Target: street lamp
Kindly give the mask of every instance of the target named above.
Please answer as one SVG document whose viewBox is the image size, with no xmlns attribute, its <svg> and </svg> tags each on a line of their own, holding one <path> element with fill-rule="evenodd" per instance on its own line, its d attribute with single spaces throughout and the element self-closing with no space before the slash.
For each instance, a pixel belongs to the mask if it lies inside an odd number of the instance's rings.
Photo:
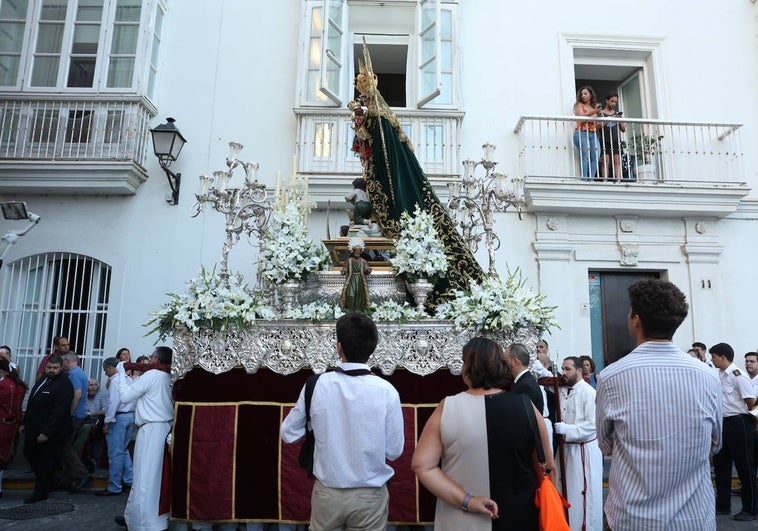
<svg viewBox="0 0 758 531">
<path fill-rule="evenodd" d="M 172 205 L 178 205 L 179 192 L 181 180 L 181 174 L 172 172 L 169 168 L 172 162 L 176 161 L 186 141 L 178 129 L 174 124 L 175 120 L 168 116 L 165 124 L 161 124 L 150 130 L 152 138 L 154 153 L 158 159 L 160 165 L 166 174 L 171 190 L 171 199 L 167 198 L 167 202 Z"/>
<path fill-rule="evenodd" d="M 14 231 L 10 231 L 0 238 L 0 245 L 5 245 L 0 251 L 0 267 L 2 267 L 2 260 L 5 255 L 13 244 L 21 237 L 28 233 L 42 218 L 38 215 L 33 213 L 28 210 L 25 202 L 17 202 L 6 202 L 0 203 L 0 208 L 2 212 L 4 219 L 16 221 L 25 220 L 29 221 L 29 225 L 25 229 Z"/>
</svg>

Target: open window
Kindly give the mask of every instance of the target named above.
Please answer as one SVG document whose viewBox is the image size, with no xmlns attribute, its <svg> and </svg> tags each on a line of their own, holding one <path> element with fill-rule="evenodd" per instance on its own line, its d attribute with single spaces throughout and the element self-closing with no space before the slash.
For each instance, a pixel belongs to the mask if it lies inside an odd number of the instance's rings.
<svg viewBox="0 0 758 531">
<path fill-rule="evenodd" d="M 342 107 L 353 95 L 353 77 L 357 71 L 358 59 L 362 57 L 362 45 L 364 36 L 371 52 L 374 70 L 380 78 L 380 90 L 390 106 L 401 108 L 457 108 L 457 92 L 454 63 L 458 59 L 455 50 L 455 26 L 457 1 L 419 0 L 415 2 L 387 0 L 309 0 L 306 4 L 308 22 L 305 29 L 306 55 L 301 62 L 304 67 L 305 79 L 300 92 L 302 105 Z"/>
</svg>

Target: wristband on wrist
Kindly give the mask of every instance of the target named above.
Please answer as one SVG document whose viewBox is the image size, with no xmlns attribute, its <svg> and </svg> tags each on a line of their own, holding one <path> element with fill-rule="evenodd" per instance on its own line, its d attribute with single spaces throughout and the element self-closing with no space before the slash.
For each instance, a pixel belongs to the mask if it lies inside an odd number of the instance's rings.
<svg viewBox="0 0 758 531">
<path fill-rule="evenodd" d="M 471 500 L 471 499 L 476 496 L 470 492 L 467 492 L 462 503 L 461 508 L 464 511 L 468 512 L 469 510 L 469 504 Z"/>
</svg>

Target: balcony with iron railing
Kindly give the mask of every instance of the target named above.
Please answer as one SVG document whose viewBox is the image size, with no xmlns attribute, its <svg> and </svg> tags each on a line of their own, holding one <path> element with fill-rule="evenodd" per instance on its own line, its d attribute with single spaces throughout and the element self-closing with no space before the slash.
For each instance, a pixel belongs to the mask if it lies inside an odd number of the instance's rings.
<svg viewBox="0 0 758 531">
<path fill-rule="evenodd" d="M 157 111 L 146 99 L 136 96 L 100 96 L 53 95 L 47 96 L 16 95 L 0 102 L 0 192 L 11 193 L 53 194 L 133 195 L 147 176 L 144 166 L 147 144 L 149 121 Z"/>
<path fill-rule="evenodd" d="M 744 157 L 739 124 L 703 123 L 611 118 L 593 120 L 597 132 L 576 131 L 577 117 L 526 116 L 520 119 L 514 131 L 519 140 L 519 173 L 524 179 L 524 189 L 529 211 L 583 214 L 642 214 L 653 216 L 691 216 L 722 217 L 735 211 L 740 200 L 749 193 L 743 163 Z"/>
</svg>

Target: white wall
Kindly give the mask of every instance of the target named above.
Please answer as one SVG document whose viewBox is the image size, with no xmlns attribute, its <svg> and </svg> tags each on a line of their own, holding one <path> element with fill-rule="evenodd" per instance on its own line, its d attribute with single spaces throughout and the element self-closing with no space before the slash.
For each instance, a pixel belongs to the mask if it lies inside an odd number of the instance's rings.
<svg viewBox="0 0 758 531">
<path fill-rule="evenodd" d="M 182 290 L 184 281 L 196 274 L 201 264 L 211 267 L 219 260 L 224 236 L 222 215 L 212 211 L 190 218 L 198 176 L 224 167 L 228 141 L 235 140 L 245 145 L 240 158 L 260 163 L 259 179 L 273 188 L 276 171 L 289 174 L 295 149 L 296 121 L 292 110 L 296 100 L 299 35 L 304 10 L 299 1 L 183 0 L 171 2 L 165 21 L 155 125 L 172 115 L 188 142 L 173 169 L 183 175 L 179 206 L 167 206 L 168 184 L 154 157 L 146 161 L 150 177 L 134 197 L 27 196 L 23 198 L 44 221 L 13 248 L 6 261 L 38 252 L 61 250 L 78 252 L 103 260 L 113 267 L 112 309 L 106 341 L 108 352 L 127 345 L 135 355 L 149 352 L 154 338 L 144 338 L 142 324 L 166 299 L 163 293 Z M 599 11 L 560 1 L 521 3 L 479 0 L 460 3 L 462 80 L 465 116 L 462 131 L 461 159 L 479 157 L 485 140 L 498 145 L 495 157 L 504 173 L 516 175 L 518 142 L 513 130 L 521 115 L 566 115 L 573 104 L 573 80 L 562 77 L 561 34 L 621 35 L 662 40 L 662 72 L 658 73 L 660 107 L 667 112 L 661 119 L 746 123 L 742 130 L 747 182 L 758 184 L 758 162 L 752 147 L 758 145 L 758 97 L 758 27 L 755 4 L 743 0 L 683 2 L 605 2 Z M 758 347 L 752 319 L 754 312 L 756 210 L 750 206 L 733 218 L 712 224 L 723 251 L 719 264 L 713 267 L 715 286 L 707 293 L 698 292 L 687 261 L 680 249 L 687 235 L 684 220 L 640 219 L 638 232 L 642 241 L 639 269 L 663 268 L 697 305 L 675 339 L 683 349 L 693 340 L 730 342 L 738 353 Z M 600 267 L 621 268 L 607 254 L 617 249 L 615 219 L 608 217 L 567 219 L 570 243 L 591 258 L 539 266 L 533 243 L 541 229 L 535 216 L 526 214 L 522 222 L 511 212 L 498 217 L 497 226 L 503 244 L 498 254 L 498 269 L 519 267 L 557 305 L 562 328 L 550 340 L 565 354 L 589 351 L 589 319 L 581 315 L 580 304 L 587 301 L 587 269 Z M 256 251 L 243 240 L 232 250 L 230 266 L 253 277 Z M 325 237 L 325 214 L 315 212 L 310 223 L 314 238 Z M 486 252 L 481 249 L 477 256 L 486 269 Z M 13 227 L 0 220 L 0 231 Z M 342 213 L 332 212 L 332 226 Z"/>
</svg>

